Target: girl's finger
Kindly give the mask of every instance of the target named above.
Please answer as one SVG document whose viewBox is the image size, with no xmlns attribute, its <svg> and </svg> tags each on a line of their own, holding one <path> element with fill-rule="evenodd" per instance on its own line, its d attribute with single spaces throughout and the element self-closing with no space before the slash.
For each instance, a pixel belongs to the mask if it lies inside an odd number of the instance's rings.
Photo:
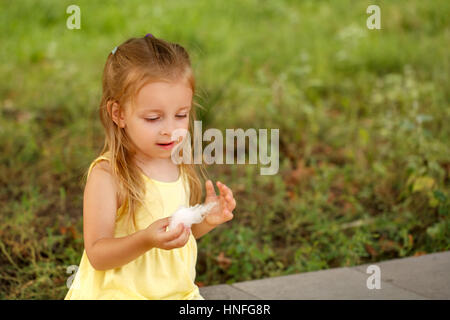
<svg viewBox="0 0 450 320">
<path fill-rule="evenodd" d="M 231 194 L 232 196 L 232 191 L 228 186 L 224 185 L 224 187 L 227 193 Z"/>
<path fill-rule="evenodd" d="M 207 180 L 209 181 L 206 181 L 205 185 L 206 189 L 206 197 L 212 196 L 216 196 L 216 192 L 215 191 L 214 186 L 211 180 Z"/>
<path fill-rule="evenodd" d="M 220 198 L 222 202 L 221 201 L 222 205 L 226 205 L 228 201 L 227 200 L 225 196 L 226 195 L 221 194 Z"/>
<path fill-rule="evenodd" d="M 233 217 L 233 213 L 232 215 L 231 211 L 227 210 L 224 211 L 226 218 L 227 216 L 227 221 L 231 220 Z"/>
<path fill-rule="evenodd" d="M 227 194 L 228 195 L 224 198 L 227 200 L 227 205 L 230 210 L 233 210 L 236 204 L 236 201 L 235 200 L 231 195 Z"/>
<path fill-rule="evenodd" d="M 166 243 L 166 247 L 167 246 L 171 248 L 181 247 L 182 245 L 186 243 L 190 235 L 190 228 L 186 227 L 185 227 L 180 235 L 176 238 Z"/>
<path fill-rule="evenodd" d="M 165 231 L 170 222 L 169 217 L 168 217 L 161 219 L 155 222 L 156 226 L 158 231 Z"/>
<path fill-rule="evenodd" d="M 219 181 L 218 182 L 218 186 L 221 190 L 226 191 L 226 187 L 227 188 L 225 184 L 224 184 Z"/>
<path fill-rule="evenodd" d="M 236 205 L 236 201 L 234 199 L 233 194 L 230 188 L 218 181 L 218 186 L 220 191 L 221 197 L 227 205 L 227 208 L 228 206 L 230 210 L 233 210 Z"/>
<path fill-rule="evenodd" d="M 161 240 L 165 242 L 170 241 L 177 238 L 183 233 L 184 229 L 184 226 L 181 222 L 177 227 L 172 230 L 167 231 L 169 232 L 164 233 Z"/>
<path fill-rule="evenodd" d="M 218 189 L 219 187 L 219 196 L 222 197 L 223 197 L 224 193 L 223 194 L 223 190 L 219 185 Z"/>
<path fill-rule="evenodd" d="M 222 189 L 221 190 L 224 195 L 228 195 L 229 194 L 228 189 L 225 185 L 222 185 Z"/>
<path fill-rule="evenodd" d="M 224 190 L 226 191 L 224 191 L 227 195 L 231 195 L 229 196 L 233 197 L 233 193 L 232 191 L 228 186 L 224 185 Z"/>
<path fill-rule="evenodd" d="M 231 212 L 235 207 L 235 200 L 233 199 L 229 200 L 227 202 L 227 209 Z"/>
</svg>

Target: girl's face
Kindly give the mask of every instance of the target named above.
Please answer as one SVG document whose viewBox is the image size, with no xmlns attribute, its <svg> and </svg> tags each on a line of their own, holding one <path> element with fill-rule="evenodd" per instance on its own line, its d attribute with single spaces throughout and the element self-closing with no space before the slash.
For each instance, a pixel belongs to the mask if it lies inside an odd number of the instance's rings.
<svg viewBox="0 0 450 320">
<path fill-rule="evenodd" d="M 177 129 L 183 129 L 188 130 L 189 120 L 189 114 L 191 107 L 193 93 L 190 87 L 186 83 L 178 82 L 170 83 L 162 82 L 148 83 L 139 91 L 134 108 L 125 108 L 125 114 L 123 118 L 123 122 L 125 130 L 137 149 L 137 152 L 146 158 L 169 158 L 174 147 L 179 142 L 175 141 L 171 147 L 164 147 L 160 145 L 174 141 L 171 137 L 173 132 Z"/>
</svg>

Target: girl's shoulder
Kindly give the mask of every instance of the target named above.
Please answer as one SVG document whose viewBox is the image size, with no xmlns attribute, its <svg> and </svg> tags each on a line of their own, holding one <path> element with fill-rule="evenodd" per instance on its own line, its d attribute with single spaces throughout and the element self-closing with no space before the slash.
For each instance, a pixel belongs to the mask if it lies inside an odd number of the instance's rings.
<svg viewBox="0 0 450 320">
<path fill-rule="evenodd" d="M 93 160 L 90 165 L 88 171 L 87 176 L 88 178 L 91 172 L 94 168 L 96 168 L 107 172 L 112 175 L 112 170 L 111 170 L 109 153 L 104 153 Z"/>
<path fill-rule="evenodd" d="M 113 176 L 112 169 L 110 163 L 110 159 L 107 154 L 98 156 L 98 157 L 92 161 L 89 167 L 87 175 L 87 179 L 86 184 L 89 183 L 89 178 L 96 180 L 104 180 L 101 182 L 108 183 L 113 186 L 115 192 L 117 203 L 117 208 L 121 208 L 123 201 L 120 196 L 118 191 L 118 187 Z"/>
<path fill-rule="evenodd" d="M 101 170 L 111 175 L 112 175 L 112 172 L 110 164 L 109 159 L 96 159 L 96 160 L 92 162 L 90 168 L 89 173 L 93 171 L 91 170 Z"/>
</svg>

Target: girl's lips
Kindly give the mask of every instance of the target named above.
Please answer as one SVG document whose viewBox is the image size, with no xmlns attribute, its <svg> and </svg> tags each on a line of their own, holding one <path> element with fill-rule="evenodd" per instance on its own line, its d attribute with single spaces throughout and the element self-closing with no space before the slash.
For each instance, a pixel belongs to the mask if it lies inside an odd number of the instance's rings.
<svg viewBox="0 0 450 320">
<path fill-rule="evenodd" d="M 174 146 L 174 142 L 172 141 L 171 143 L 167 144 L 156 144 L 159 146 L 163 148 L 164 149 L 170 149 Z"/>
</svg>

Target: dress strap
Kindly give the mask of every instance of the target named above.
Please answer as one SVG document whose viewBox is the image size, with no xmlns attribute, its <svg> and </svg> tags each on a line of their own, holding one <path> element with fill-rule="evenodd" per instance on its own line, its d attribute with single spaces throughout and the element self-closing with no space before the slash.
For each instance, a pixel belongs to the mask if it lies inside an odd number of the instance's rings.
<svg viewBox="0 0 450 320">
<path fill-rule="evenodd" d="M 89 177 L 89 175 L 95 165 L 99 162 L 103 160 L 107 160 L 107 161 L 111 160 L 107 157 L 108 156 L 102 155 L 98 157 L 93 161 L 92 162 L 89 167 L 87 177 Z"/>
</svg>

